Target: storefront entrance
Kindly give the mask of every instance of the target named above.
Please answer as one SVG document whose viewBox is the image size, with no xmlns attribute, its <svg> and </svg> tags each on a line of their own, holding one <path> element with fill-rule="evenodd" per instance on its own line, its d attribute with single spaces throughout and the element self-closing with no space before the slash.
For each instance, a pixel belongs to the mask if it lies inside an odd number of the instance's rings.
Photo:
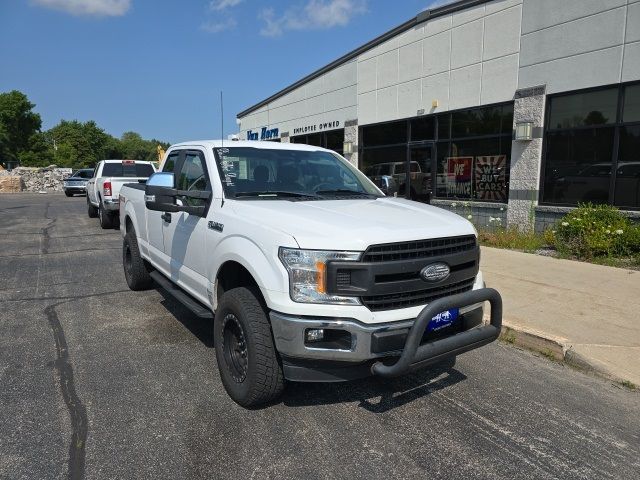
<svg viewBox="0 0 640 480">
<path fill-rule="evenodd" d="M 434 152 L 434 143 L 411 144 L 409 146 L 408 165 L 407 172 L 404 184 L 410 186 L 409 191 L 404 190 L 404 196 L 409 199 L 426 203 L 429 203 L 431 197 L 432 187 L 431 170 L 432 172 L 432 161 L 435 157 Z"/>
</svg>

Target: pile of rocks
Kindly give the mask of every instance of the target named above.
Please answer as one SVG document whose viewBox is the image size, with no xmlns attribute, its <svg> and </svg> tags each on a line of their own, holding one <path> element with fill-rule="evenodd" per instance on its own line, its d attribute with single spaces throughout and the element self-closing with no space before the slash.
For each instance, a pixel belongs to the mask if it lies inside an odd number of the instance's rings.
<svg viewBox="0 0 640 480">
<path fill-rule="evenodd" d="M 69 169 L 59 169 L 54 165 L 45 168 L 27 167 L 18 167 L 9 172 L 4 169 L 0 171 L 0 192 L 11 192 L 28 191 L 33 192 L 50 191 L 62 191 L 62 182 L 65 177 L 69 175 Z"/>
</svg>

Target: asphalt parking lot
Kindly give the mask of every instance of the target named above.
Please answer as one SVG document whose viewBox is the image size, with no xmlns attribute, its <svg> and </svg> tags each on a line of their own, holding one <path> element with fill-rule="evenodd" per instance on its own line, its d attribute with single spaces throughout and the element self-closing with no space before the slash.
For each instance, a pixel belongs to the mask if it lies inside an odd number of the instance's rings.
<svg viewBox="0 0 640 480">
<path fill-rule="evenodd" d="M 194 320 L 185 309 L 156 290 L 140 293 L 128 291 L 122 272 L 120 231 L 100 229 L 96 220 L 87 218 L 84 197 L 67 198 L 57 194 L 0 195 L 0 367 L 2 374 L 0 397 L 0 478 L 14 479 L 83 478 L 387 478 L 624 479 L 637 478 L 640 462 L 640 394 L 582 374 L 499 342 L 460 357 L 452 369 L 420 372 L 391 382 L 375 378 L 348 384 L 289 384 L 280 403 L 258 410 L 246 411 L 227 398 L 216 370 L 211 325 Z"/>
</svg>

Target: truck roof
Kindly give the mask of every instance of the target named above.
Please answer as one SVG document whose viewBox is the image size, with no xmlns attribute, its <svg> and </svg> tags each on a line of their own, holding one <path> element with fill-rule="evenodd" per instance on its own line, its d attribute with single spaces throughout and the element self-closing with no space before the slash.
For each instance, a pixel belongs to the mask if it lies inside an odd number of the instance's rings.
<svg viewBox="0 0 640 480">
<path fill-rule="evenodd" d="M 153 162 L 140 160 L 126 159 L 105 159 L 100 161 L 107 163 L 120 163 L 124 161 L 139 163 L 143 163 L 148 164 Z"/>
<path fill-rule="evenodd" d="M 291 143 L 282 143 L 266 141 L 262 141 L 216 140 L 195 140 L 193 141 L 183 142 L 171 145 L 170 148 L 179 147 L 199 146 L 211 148 L 232 147 L 245 147 L 265 149 L 292 150 L 307 151 L 330 151 L 325 148 L 303 144 Z"/>
</svg>

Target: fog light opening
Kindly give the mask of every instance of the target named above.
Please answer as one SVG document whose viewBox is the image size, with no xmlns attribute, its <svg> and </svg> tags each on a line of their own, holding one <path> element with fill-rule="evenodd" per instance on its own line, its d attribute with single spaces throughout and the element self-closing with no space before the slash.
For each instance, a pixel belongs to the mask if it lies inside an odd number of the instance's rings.
<svg viewBox="0 0 640 480">
<path fill-rule="evenodd" d="M 322 341 L 324 338 L 324 329 L 307 329 L 305 335 L 305 339 L 306 343 L 313 343 Z"/>
<path fill-rule="evenodd" d="M 330 349 L 337 350 L 351 350 L 353 346 L 353 340 L 350 332 L 340 329 L 314 328 L 316 329 L 307 329 L 304 336 L 305 340 L 305 345 L 312 348 Z"/>
</svg>

